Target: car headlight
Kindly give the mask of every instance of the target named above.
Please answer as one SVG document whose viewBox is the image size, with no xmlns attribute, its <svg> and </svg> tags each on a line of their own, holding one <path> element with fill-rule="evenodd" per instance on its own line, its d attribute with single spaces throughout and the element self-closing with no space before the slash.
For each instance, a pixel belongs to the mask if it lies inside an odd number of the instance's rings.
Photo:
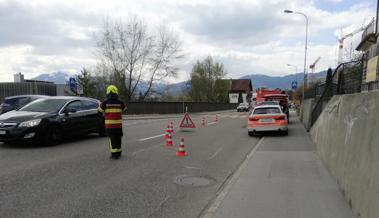
<svg viewBox="0 0 379 218">
<path fill-rule="evenodd" d="M 38 126 L 40 124 L 41 120 L 42 119 L 36 119 L 34 120 L 26 121 L 19 124 L 19 127 L 31 127 Z"/>
</svg>

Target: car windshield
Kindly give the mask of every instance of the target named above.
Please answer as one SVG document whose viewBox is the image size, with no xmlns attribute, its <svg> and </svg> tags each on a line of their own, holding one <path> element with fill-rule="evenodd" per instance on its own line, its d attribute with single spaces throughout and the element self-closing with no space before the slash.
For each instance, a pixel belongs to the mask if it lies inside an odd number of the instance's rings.
<svg viewBox="0 0 379 218">
<path fill-rule="evenodd" d="M 18 111 L 23 111 L 42 112 L 56 112 L 65 104 L 67 100 L 63 99 L 39 99 L 41 100 L 37 100 L 25 106 Z"/>
<path fill-rule="evenodd" d="M 277 107 L 269 107 L 265 108 L 256 108 L 253 113 L 254 114 L 279 114 L 281 113 L 279 108 Z"/>
</svg>

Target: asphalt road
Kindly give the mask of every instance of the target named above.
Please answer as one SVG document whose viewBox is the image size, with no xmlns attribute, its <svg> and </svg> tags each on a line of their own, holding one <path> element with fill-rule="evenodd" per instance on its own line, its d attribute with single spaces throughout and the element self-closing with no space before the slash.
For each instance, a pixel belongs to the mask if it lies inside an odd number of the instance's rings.
<svg viewBox="0 0 379 218">
<path fill-rule="evenodd" d="M 0 144 L 0 218 L 37 217 L 65 217 L 121 217 L 146 218 L 150 217 L 179 218 L 197 218 L 207 206 L 215 198 L 217 193 L 224 183 L 233 173 L 257 143 L 259 138 L 249 137 L 246 128 L 247 113 L 225 112 L 220 114 L 218 123 L 212 124 L 214 117 L 214 113 L 209 113 L 206 127 L 187 132 L 177 132 L 174 136 L 174 144 L 178 146 L 180 137 L 184 137 L 188 156 L 182 158 L 175 155 L 177 147 L 167 148 L 164 144 L 163 134 L 169 121 L 174 121 L 175 127 L 180 123 L 180 118 L 160 119 L 124 120 L 123 157 L 119 160 L 110 160 L 107 139 L 92 135 L 78 139 L 74 139 L 57 146 L 49 147 L 11 146 Z M 202 115 L 194 115 L 195 122 L 199 126 Z"/>
</svg>

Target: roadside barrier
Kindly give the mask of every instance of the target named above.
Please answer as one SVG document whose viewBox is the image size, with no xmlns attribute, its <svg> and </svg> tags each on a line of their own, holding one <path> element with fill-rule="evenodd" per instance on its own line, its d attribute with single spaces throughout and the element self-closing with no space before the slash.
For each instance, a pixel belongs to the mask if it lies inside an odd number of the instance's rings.
<svg viewBox="0 0 379 218">
<path fill-rule="evenodd" d="M 180 144 L 178 148 L 178 151 L 176 152 L 176 156 L 183 157 L 187 155 L 186 151 L 185 150 L 184 138 L 181 138 Z"/>
</svg>

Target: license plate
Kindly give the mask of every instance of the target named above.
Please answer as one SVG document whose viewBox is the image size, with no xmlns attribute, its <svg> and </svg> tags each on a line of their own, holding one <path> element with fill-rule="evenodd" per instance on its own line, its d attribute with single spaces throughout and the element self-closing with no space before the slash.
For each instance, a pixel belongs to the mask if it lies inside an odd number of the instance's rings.
<svg viewBox="0 0 379 218">
<path fill-rule="evenodd" d="M 0 130 L 0 135 L 6 135 L 6 131 L 2 130 Z"/>
<path fill-rule="evenodd" d="M 266 123 L 270 123 L 273 122 L 273 119 L 269 119 L 265 118 L 264 119 L 260 119 L 260 122 Z"/>
</svg>

